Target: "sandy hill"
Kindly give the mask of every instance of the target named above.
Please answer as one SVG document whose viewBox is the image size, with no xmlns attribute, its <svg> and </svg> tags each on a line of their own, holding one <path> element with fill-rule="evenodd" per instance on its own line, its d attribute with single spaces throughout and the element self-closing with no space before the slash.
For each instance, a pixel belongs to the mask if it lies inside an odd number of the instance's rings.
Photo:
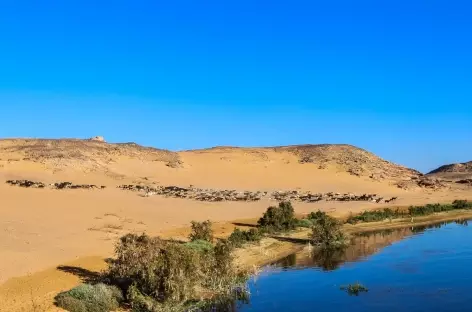
<svg viewBox="0 0 472 312">
<path fill-rule="evenodd" d="M 393 179 L 391 180 L 410 178 L 413 176 L 421 176 L 420 172 L 384 160 L 370 152 L 354 146 L 345 144 L 320 144 L 316 145 L 301 145 L 251 148 L 231 147 L 215 147 L 207 149 L 187 151 L 183 153 L 204 154 L 224 154 L 227 156 L 222 159 L 230 159 L 229 155 L 237 156 L 239 152 L 247 155 L 251 155 L 256 159 L 269 162 L 274 160 L 270 157 L 276 154 L 283 155 L 283 154 L 295 156 L 297 164 L 311 164 L 316 165 L 318 169 L 330 169 L 336 172 L 345 172 L 355 176 L 363 176 L 375 179 Z M 291 164 L 287 157 L 286 164 Z"/>
<path fill-rule="evenodd" d="M 456 180 L 463 179 L 468 179 L 472 178 L 472 161 L 464 163 L 459 163 L 444 165 L 428 173 L 427 175 L 440 177 L 448 179 Z"/>
<path fill-rule="evenodd" d="M 356 191 L 350 189 L 349 184 L 355 186 L 359 183 L 386 182 L 390 183 L 421 175 L 418 171 L 400 166 L 384 160 L 369 152 L 353 146 L 328 144 L 253 148 L 223 147 L 177 152 L 141 146 L 133 143 L 111 144 L 104 142 L 103 138 L 95 139 L 88 140 L 64 139 L 55 140 L 37 139 L 10 139 L 0 140 L 0 170 L 10 178 L 38 178 L 42 176 L 48 181 L 60 179 L 69 179 L 75 182 L 93 183 L 88 178 L 111 184 L 115 180 L 122 180 L 127 183 L 135 182 L 168 184 L 186 186 L 190 184 L 203 187 L 218 188 L 252 189 L 283 188 L 316 188 L 320 182 L 324 185 L 323 189 L 334 191 Z M 329 185 L 338 183 L 337 190 Z"/>
</svg>

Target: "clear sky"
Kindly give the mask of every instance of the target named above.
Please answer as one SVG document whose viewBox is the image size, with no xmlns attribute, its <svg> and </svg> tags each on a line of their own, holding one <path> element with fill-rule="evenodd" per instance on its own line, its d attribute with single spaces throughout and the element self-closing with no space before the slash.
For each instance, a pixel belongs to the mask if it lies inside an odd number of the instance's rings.
<svg viewBox="0 0 472 312">
<path fill-rule="evenodd" d="M 468 1 L 401 0 L 259 1 L 254 0 L 222 1 L 158 1 L 55 0 L 41 1 L 0 1 L 0 137 L 87 137 L 102 135 L 110 142 L 133 142 L 175 150 L 221 145 L 259 146 L 307 143 L 348 143 L 367 149 L 389 160 L 425 171 L 446 163 L 472 160 L 472 4 Z"/>
</svg>

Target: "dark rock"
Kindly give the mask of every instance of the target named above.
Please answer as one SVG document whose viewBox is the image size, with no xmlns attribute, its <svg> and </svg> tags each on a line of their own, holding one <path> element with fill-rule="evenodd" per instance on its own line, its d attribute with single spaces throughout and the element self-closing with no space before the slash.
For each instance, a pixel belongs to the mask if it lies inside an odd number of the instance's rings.
<svg viewBox="0 0 472 312">
<path fill-rule="evenodd" d="M 28 180 L 9 180 L 5 182 L 11 185 L 14 185 L 27 188 L 43 188 L 46 186 L 45 184 L 41 182 L 37 182 Z"/>
<path fill-rule="evenodd" d="M 75 185 L 70 182 L 56 182 L 58 183 L 51 184 L 50 187 L 52 188 L 61 190 L 62 189 L 98 189 L 99 187 L 95 185 L 87 184 L 79 185 Z M 11 185 L 14 185 L 27 188 L 45 188 L 46 186 L 47 185 L 41 182 L 37 182 L 26 180 L 9 180 L 5 182 Z M 100 188 L 104 188 L 103 186 Z"/>
</svg>

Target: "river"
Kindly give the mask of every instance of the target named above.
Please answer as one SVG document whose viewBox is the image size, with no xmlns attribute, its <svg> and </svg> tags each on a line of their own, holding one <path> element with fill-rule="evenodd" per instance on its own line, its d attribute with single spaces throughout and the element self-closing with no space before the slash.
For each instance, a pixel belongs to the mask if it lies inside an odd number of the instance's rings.
<svg viewBox="0 0 472 312">
<path fill-rule="evenodd" d="M 250 302 L 239 306 L 237 312 L 285 311 L 348 311 L 352 312 L 387 311 L 472 311 L 472 228 L 466 220 L 446 223 L 362 234 L 353 238 L 353 244 L 343 252 L 327 253 L 317 253 L 306 251 L 291 255 L 266 268 L 249 282 Z M 368 291 L 355 296 L 341 290 L 342 286 L 358 282 L 367 287 Z"/>
</svg>

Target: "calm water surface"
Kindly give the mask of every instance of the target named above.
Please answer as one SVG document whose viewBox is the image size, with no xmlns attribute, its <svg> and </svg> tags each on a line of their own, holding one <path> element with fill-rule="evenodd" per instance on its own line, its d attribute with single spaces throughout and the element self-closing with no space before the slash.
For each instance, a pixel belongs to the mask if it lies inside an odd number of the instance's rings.
<svg viewBox="0 0 472 312">
<path fill-rule="evenodd" d="M 250 303 L 239 307 L 238 312 L 283 311 L 413 311 L 472 311 L 472 227 L 464 221 L 458 222 L 444 223 L 428 227 L 411 228 L 365 234 L 354 239 L 354 245 L 340 253 L 311 255 L 308 251 L 292 255 L 268 268 L 250 283 L 251 296 Z M 340 290 L 340 286 L 360 282 L 370 290 L 357 296 L 350 296 L 345 292 Z"/>
</svg>

